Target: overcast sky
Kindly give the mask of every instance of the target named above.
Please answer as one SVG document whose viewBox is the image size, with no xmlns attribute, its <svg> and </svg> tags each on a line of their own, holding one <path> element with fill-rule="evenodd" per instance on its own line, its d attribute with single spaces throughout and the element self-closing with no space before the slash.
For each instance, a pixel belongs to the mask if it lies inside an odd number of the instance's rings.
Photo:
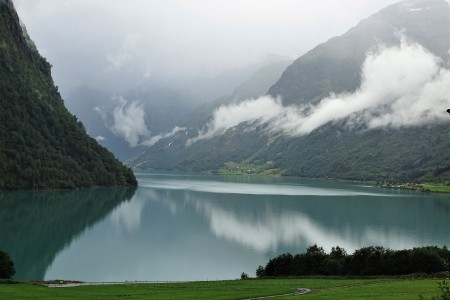
<svg viewBox="0 0 450 300">
<path fill-rule="evenodd" d="M 397 0 L 199 0 L 14 0 L 17 11 L 42 55 L 53 65 L 53 76 L 63 95 L 79 85 L 97 85 L 104 88 L 118 80 L 128 85 L 158 78 L 178 79 L 202 76 L 212 76 L 224 70 L 238 68 L 261 61 L 271 54 L 296 57 L 334 36 L 342 34 L 359 22 Z"/>
</svg>

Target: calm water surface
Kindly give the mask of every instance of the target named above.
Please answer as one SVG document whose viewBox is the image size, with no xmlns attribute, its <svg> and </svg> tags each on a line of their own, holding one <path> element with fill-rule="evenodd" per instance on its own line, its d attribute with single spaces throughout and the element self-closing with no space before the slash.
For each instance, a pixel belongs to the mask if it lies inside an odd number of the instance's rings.
<svg viewBox="0 0 450 300">
<path fill-rule="evenodd" d="M 138 189 L 94 189 L 75 191 L 37 192 L 0 192 L 0 248 L 10 253 L 16 265 L 17 279 L 70 279 L 88 281 L 127 281 L 137 280 L 160 281 L 231 279 L 239 278 L 241 271 L 253 275 L 257 267 L 266 263 L 268 259 L 284 252 L 298 253 L 315 243 L 329 250 L 338 244 L 349 252 L 364 246 L 380 245 L 394 249 L 400 249 L 428 245 L 450 245 L 450 196 L 406 191 L 389 190 L 358 184 L 289 178 L 160 174 L 137 174 L 139 182 Z"/>
</svg>

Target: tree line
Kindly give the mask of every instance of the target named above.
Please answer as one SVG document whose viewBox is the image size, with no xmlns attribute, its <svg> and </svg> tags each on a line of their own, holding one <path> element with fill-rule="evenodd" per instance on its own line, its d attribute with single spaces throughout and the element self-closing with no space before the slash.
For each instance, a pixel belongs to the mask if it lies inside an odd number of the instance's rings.
<svg viewBox="0 0 450 300">
<path fill-rule="evenodd" d="M 353 252 L 353 254 L 348 254 L 345 249 L 338 246 L 332 248 L 330 253 L 326 253 L 323 248 L 316 245 L 307 248 L 305 253 L 293 255 L 289 253 L 285 253 L 269 260 L 265 267 L 259 266 L 256 272 L 258 278 L 266 277 L 289 276 L 315 275 L 336 276 L 360 276 L 383 275 L 404 275 L 416 273 L 425 273 L 429 274 L 450 271 L 450 252 L 445 245 L 441 248 L 433 246 L 421 247 L 411 249 L 397 250 L 393 250 L 378 246 L 374 246 L 364 247 Z"/>
</svg>

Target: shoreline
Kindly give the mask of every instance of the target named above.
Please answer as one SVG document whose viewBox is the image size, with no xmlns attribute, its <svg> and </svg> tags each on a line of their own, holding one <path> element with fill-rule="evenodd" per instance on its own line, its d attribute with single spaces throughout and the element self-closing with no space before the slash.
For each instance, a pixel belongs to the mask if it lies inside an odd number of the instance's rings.
<svg viewBox="0 0 450 300">
<path fill-rule="evenodd" d="M 450 194 L 450 185 L 446 185 L 435 183 L 395 183 L 397 184 L 391 183 L 385 183 L 377 185 L 378 187 L 392 189 L 417 191 L 425 193 L 431 193 Z"/>
</svg>

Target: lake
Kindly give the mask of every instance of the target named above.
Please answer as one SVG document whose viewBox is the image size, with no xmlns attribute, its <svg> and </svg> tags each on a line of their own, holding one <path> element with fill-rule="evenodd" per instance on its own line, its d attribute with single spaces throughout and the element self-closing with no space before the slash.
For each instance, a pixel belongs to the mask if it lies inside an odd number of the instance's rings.
<svg viewBox="0 0 450 300">
<path fill-rule="evenodd" d="M 8 252 L 16 263 L 16 279 L 66 279 L 88 281 L 168 281 L 236 279 L 243 271 L 254 277 L 257 266 L 264 265 L 271 258 L 285 252 L 297 253 L 304 252 L 309 245 L 317 244 L 327 251 L 338 244 L 350 253 L 363 246 L 378 245 L 394 249 L 400 249 L 429 245 L 450 245 L 450 195 L 433 194 L 410 191 L 383 189 L 365 184 L 284 177 L 267 177 L 136 173 L 139 181 L 138 189 L 104 188 L 69 191 L 28 191 L 0 192 L 0 248 Z"/>
</svg>

